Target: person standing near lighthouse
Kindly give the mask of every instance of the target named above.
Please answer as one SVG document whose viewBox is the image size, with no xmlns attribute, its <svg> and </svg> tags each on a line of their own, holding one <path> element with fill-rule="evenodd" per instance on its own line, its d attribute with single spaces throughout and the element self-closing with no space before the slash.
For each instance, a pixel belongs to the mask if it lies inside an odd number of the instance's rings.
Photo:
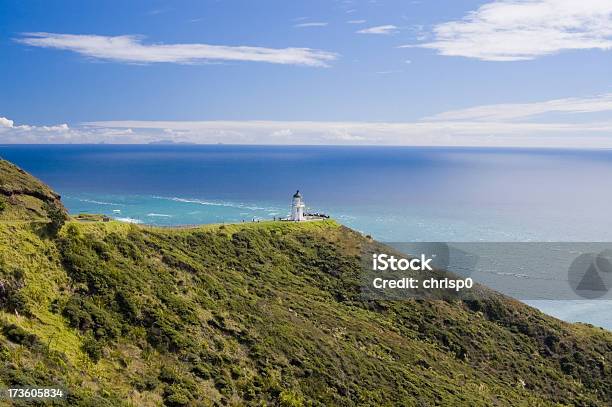
<svg viewBox="0 0 612 407">
<path fill-rule="evenodd" d="M 293 196 L 290 219 L 292 221 L 305 221 L 304 211 L 305 205 L 299 190 L 298 189 Z"/>
</svg>

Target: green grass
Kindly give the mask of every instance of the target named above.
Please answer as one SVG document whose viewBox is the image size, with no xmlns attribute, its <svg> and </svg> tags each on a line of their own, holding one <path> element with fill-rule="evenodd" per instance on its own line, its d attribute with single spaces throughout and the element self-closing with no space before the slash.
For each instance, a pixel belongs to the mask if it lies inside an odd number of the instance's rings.
<svg viewBox="0 0 612 407">
<path fill-rule="evenodd" d="M 74 404 L 94 403 L 102 399 L 113 405 L 198 405 L 202 404 L 353 405 L 457 405 L 599 405 L 611 395 L 610 367 L 612 343 L 610 332 L 559 322 L 519 303 L 498 296 L 478 305 L 453 301 L 366 302 L 361 299 L 358 284 L 360 246 L 372 243 L 357 233 L 330 221 L 306 223 L 269 222 L 176 229 L 144 227 L 117 222 L 71 222 L 65 224 L 56 240 L 38 236 L 36 229 L 24 224 L 0 224 L 0 262 L 5 280 L 18 269 L 25 283 L 18 291 L 26 300 L 18 316 L 6 306 L 0 314 L 2 326 L 16 325 L 35 337 L 37 344 L 17 343 L 0 335 L 5 368 L 0 369 L 0 379 L 5 384 L 58 382 L 71 389 Z"/>
</svg>

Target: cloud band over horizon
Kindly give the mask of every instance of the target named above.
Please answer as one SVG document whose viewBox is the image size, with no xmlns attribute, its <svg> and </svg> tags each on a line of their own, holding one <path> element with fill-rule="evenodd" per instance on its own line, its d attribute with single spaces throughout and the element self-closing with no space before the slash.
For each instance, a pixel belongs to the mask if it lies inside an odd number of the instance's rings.
<svg viewBox="0 0 612 407">
<path fill-rule="evenodd" d="M 216 120 L 194 121 L 131 120 L 113 121 L 99 121 L 82 123 L 73 128 L 65 124 L 50 126 L 15 125 L 12 120 L 0 116 L 0 142 L 5 143 L 146 143 L 164 140 L 175 142 L 244 144 L 365 145 L 525 147 L 612 148 L 612 119 L 593 121 L 575 120 L 587 114 L 612 113 L 612 93 L 593 97 L 559 99 L 541 102 L 487 105 L 444 112 L 415 121 L 407 122 L 307 121 L 246 120 L 240 121 Z M 564 120 L 542 121 L 542 117 L 547 114 L 564 115 Z"/>
</svg>

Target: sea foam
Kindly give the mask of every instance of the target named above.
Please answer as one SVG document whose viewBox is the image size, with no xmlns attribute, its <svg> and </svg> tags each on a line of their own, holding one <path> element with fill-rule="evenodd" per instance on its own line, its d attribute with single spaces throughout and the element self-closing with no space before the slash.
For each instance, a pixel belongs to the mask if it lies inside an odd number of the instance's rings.
<svg viewBox="0 0 612 407">
<path fill-rule="evenodd" d="M 129 217 L 116 217 L 115 220 L 127 223 L 140 224 L 141 224 L 144 222 L 141 220 Z"/>
</svg>

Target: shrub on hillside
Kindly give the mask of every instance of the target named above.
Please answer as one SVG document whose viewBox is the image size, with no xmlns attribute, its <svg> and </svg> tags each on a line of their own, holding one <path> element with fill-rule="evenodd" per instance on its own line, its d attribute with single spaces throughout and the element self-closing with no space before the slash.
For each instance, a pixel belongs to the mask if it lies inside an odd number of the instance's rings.
<svg viewBox="0 0 612 407">
<path fill-rule="evenodd" d="M 26 316 L 30 316 L 30 312 L 28 304 L 27 298 L 21 291 L 25 284 L 24 279 L 24 275 L 22 271 L 18 269 L 8 272 L 0 269 L 0 309 L 4 310 L 11 313 L 17 313 Z"/>
<path fill-rule="evenodd" d="M 47 214 L 49 221 L 47 228 L 49 232 L 52 236 L 56 236 L 59 231 L 64 224 L 67 219 L 65 212 L 58 206 L 53 204 L 46 203 L 44 208 Z"/>
<path fill-rule="evenodd" d="M 14 324 L 5 325 L 2 329 L 2 332 L 6 338 L 10 340 L 11 342 L 19 344 L 30 347 L 33 347 L 39 344 L 37 336 L 28 332 L 22 328 Z"/>
</svg>

